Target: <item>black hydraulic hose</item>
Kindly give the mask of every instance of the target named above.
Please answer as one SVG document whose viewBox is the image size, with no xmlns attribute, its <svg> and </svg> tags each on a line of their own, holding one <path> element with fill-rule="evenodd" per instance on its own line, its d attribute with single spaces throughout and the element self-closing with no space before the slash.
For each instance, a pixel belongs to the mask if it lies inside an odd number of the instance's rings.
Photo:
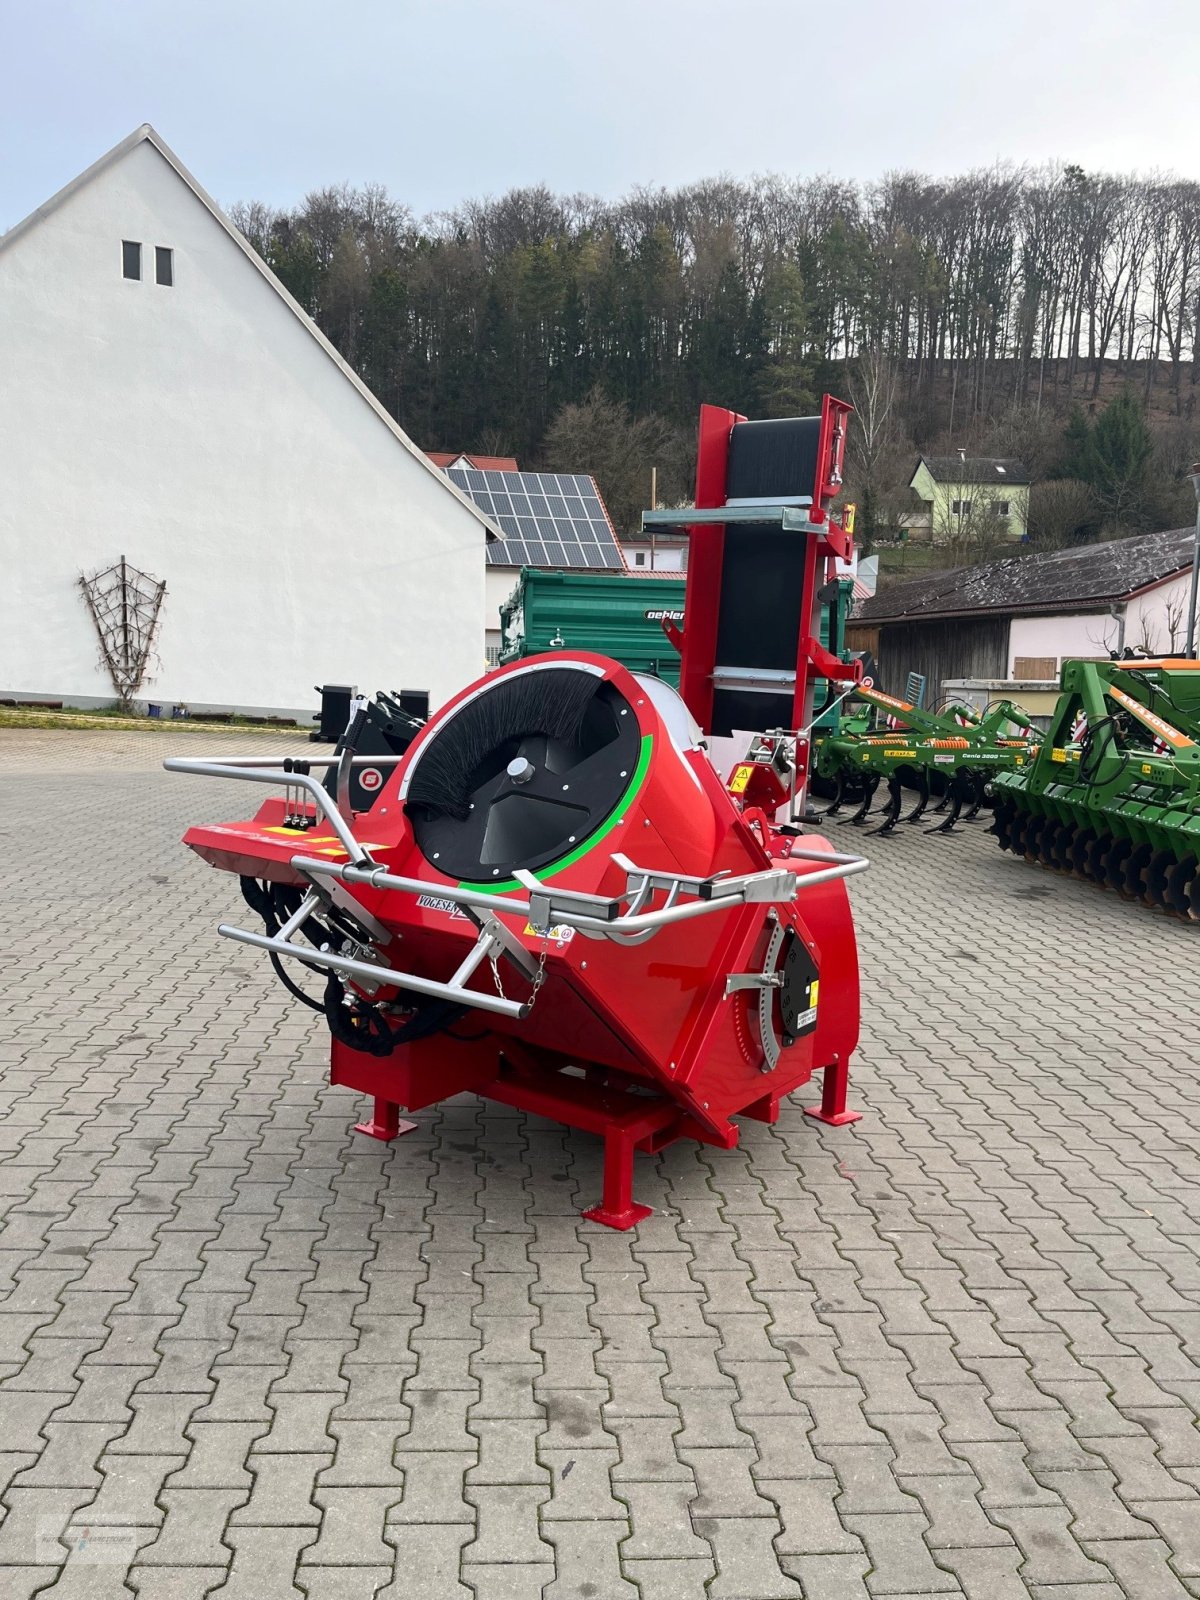
<svg viewBox="0 0 1200 1600">
<path fill-rule="evenodd" d="M 346 1005 L 346 987 L 337 973 L 328 973 L 323 998 L 319 1002 L 304 992 L 287 973 L 277 952 L 268 953 L 272 967 L 288 992 L 307 1007 L 325 1015 L 331 1035 L 351 1048 L 379 1057 L 390 1055 L 396 1048 L 451 1030 L 466 1014 L 468 1007 L 450 1001 L 414 996 L 413 1010 L 404 1022 L 394 1023 L 380 1007 L 357 995 Z M 273 938 L 301 903 L 301 892 L 293 886 L 265 883 L 244 875 L 239 881 L 247 904 L 261 916 L 268 936 Z M 311 942 L 341 949 L 345 935 L 335 924 L 337 910 L 329 912 L 329 927 L 313 917 L 307 918 L 301 928 Z M 301 959 L 314 972 L 322 969 Z"/>
<path fill-rule="evenodd" d="M 1130 758 L 1130 752 L 1121 748 L 1117 741 L 1117 734 L 1114 717 L 1102 718 L 1093 728 L 1090 724 L 1081 744 L 1079 767 L 1080 778 L 1090 784 L 1093 780 L 1095 771 L 1107 750 L 1115 745 L 1122 764 L 1122 771 Z M 1102 734 L 1106 735 L 1107 742 L 1103 745 L 1099 743 Z"/>
<path fill-rule="evenodd" d="M 249 876 L 241 876 L 239 880 L 242 893 L 248 905 L 261 916 L 268 936 L 273 937 L 278 933 L 280 925 L 276 919 L 270 883 L 261 883 Z M 289 993 L 307 1007 L 320 1013 L 325 1007 L 302 990 L 287 973 L 277 953 L 271 950 L 268 957 L 276 974 Z"/>
<path fill-rule="evenodd" d="M 288 975 L 277 953 L 273 951 L 268 953 L 270 962 L 276 974 L 289 993 L 307 1007 L 319 1013 L 324 1013 L 324 1005 L 319 1001 L 315 1000 L 303 991 Z"/>
</svg>

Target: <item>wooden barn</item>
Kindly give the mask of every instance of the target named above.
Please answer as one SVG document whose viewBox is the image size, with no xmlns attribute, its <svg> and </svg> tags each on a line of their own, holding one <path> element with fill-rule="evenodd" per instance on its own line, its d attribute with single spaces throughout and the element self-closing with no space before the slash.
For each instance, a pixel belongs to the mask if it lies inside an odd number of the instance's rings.
<svg viewBox="0 0 1200 1600">
<path fill-rule="evenodd" d="M 859 603 L 846 636 L 850 649 L 868 651 L 878 664 L 880 684 L 889 692 L 902 694 L 909 672 L 927 679 L 926 704 L 941 699 L 946 682 L 967 679 L 1007 681 L 1056 679 L 1065 658 L 1104 656 L 1127 647 L 1154 653 L 1177 653 L 1185 648 L 1187 591 L 1195 534 L 1186 528 L 953 570 L 891 585 Z"/>
</svg>

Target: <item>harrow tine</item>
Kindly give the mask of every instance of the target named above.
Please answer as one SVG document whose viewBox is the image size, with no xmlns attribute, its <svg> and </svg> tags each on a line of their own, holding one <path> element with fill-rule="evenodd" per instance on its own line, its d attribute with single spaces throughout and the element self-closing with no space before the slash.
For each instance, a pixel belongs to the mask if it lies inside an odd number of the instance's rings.
<svg viewBox="0 0 1200 1600">
<path fill-rule="evenodd" d="M 921 770 L 918 775 L 918 799 L 916 805 L 902 820 L 906 823 L 916 823 L 924 813 L 930 797 L 928 774 Z"/>
<path fill-rule="evenodd" d="M 986 785 L 982 775 L 976 773 L 968 774 L 968 780 L 973 787 L 972 804 L 961 820 L 968 822 L 975 820 L 986 798 Z"/>
<path fill-rule="evenodd" d="M 948 796 L 951 808 L 948 816 L 940 823 L 929 829 L 925 829 L 925 833 L 948 833 L 953 829 L 959 819 L 964 799 L 963 787 L 957 775 L 948 783 Z M 940 810 L 941 806 L 934 809 Z"/>
<path fill-rule="evenodd" d="M 839 771 L 834 779 L 835 789 L 834 795 L 828 804 L 822 807 L 813 804 L 811 789 L 808 800 L 808 805 L 811 812 L 819 819 L 834 817 L 839 810 L 843 802 L 845 794 L 845 775 Z"/>
<path fill-rule="evenodd" d="M 863 778 L 863 797 L 857 810 L 846 820 L 854 825 L 860 826 L 866 821 L 879 781 L 878 775 Z"/>
<path fill-rule="evenodd" d="M 900 781 L 898 773 L 894 773 L 889 776 L 887 786 L 888 798 L 882 814 L 884 819 L 879 827 L 869 830 L 874 835 L 883 835 L 890 834 L 899 820 L 902 802 Z"/>
</svg>

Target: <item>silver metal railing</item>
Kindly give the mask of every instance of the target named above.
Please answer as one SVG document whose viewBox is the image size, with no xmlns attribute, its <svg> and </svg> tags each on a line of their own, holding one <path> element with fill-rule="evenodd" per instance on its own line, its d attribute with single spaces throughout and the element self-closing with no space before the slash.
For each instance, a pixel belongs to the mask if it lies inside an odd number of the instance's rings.
<svg viewBox="0 0 1200 1600">
<path fill-rule="evenodd" d="M 792 848 L 791 857 L 819 863 L 817 870 L 799 876 L 786 869 L 771 868 L 744 874 L 721 873 L 705 878 L 641 867 L 617 851 L 609 858 L 625 875 L 624 889 L 616 896 L 586 894 L 543 883 L 532 873 L 518 869 L 512 876 L 526 897 L 458 884 L 445 884 L 395 874 L 371 861 L 333 798 L 311 774 L 294 772 L 274 757 L 172 758 L 163 763 L 168 771 L 301 788 L 309 794 L 348 854 L 348 864 L 296 853 L 289 864 L 311 887 L 303 902 L 273 936 L 220 924 L 220 936 L 319 968 L 345 973 L 373 987 L 384 985 L 515 1018 L 527 1016 L 531 1003 L 466 987 L 484 961 L 508 960 L 537 990 L 545 960 L 545 942 L 553 928 L 567 926 L 587 938 L 625 945 L 643 943 L 667 926 L 748 904 L 781 905 L 795 901 L 805 890 L 861 872 L 870 865 L 866 856 Z M 332 903 L 362 923 L 364 945 L 380 944 L 389 932 L 341 887 L 355 885 L 438 900 L 461 909 L 477 928 L 477 937 L 450 980 L 442 981 L 293 940 L 318 904 Z M 544 941 L 539 962 L 499 917 L 509 914 L 523 918 Z M 662 904 L 650 904 L 661 893 Z"/>
</svg>

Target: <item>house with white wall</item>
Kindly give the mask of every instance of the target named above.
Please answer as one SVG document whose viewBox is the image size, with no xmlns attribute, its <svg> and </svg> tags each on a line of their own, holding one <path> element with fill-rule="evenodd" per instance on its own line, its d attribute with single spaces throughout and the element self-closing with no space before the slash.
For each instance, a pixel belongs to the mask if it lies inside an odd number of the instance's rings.
<svg viewBox="0 0 1200 1600">
<path fill-rule="evenodd" d="M 435 706 L 479 674 L 484 664 L 485 549 L 500 536 L 490 518 L 418 450 L 153 129 L 146 124 L 0 239 L 0 563 L 0 697 L 54 698 L 85 705 L 112 701 L 115 691 L 80 579 L 115 568 L 160 597 L 141 699 L 199 707 L 306 714 L 316 707 L 318 682 L 351 682 L 364 689 L 427 688 Z"/>
<path fill-rule="evenodd" d="M 1150 654 L 1186 653 L 1186 615 L 1195 530 L 1184 528 L 952 570 L 886 586 L 857 606 L 849 631 L 849 647 L 872 651 L 884 689 L 901 693 L 910 671 L 927 679 L 927 704 L 941 697 L 946 682 L 979 680 L 1002 683 L 1056 680 L 1066 659 L 1104 657 L 1127 648 Z"/>
<path fill-rule="evenodd" d="M 972 535 L 991 541 L 1021 541 L 1027 534 L 1031 475 L 1022 462 L 1010 458 L 969 457 L 961 450 L 951 457 L 920 456 L 908 483 L 917 509 L 901 513 L 900 524 L 908 538 L 939 544 L 971 540 Z"/>
</svg>

